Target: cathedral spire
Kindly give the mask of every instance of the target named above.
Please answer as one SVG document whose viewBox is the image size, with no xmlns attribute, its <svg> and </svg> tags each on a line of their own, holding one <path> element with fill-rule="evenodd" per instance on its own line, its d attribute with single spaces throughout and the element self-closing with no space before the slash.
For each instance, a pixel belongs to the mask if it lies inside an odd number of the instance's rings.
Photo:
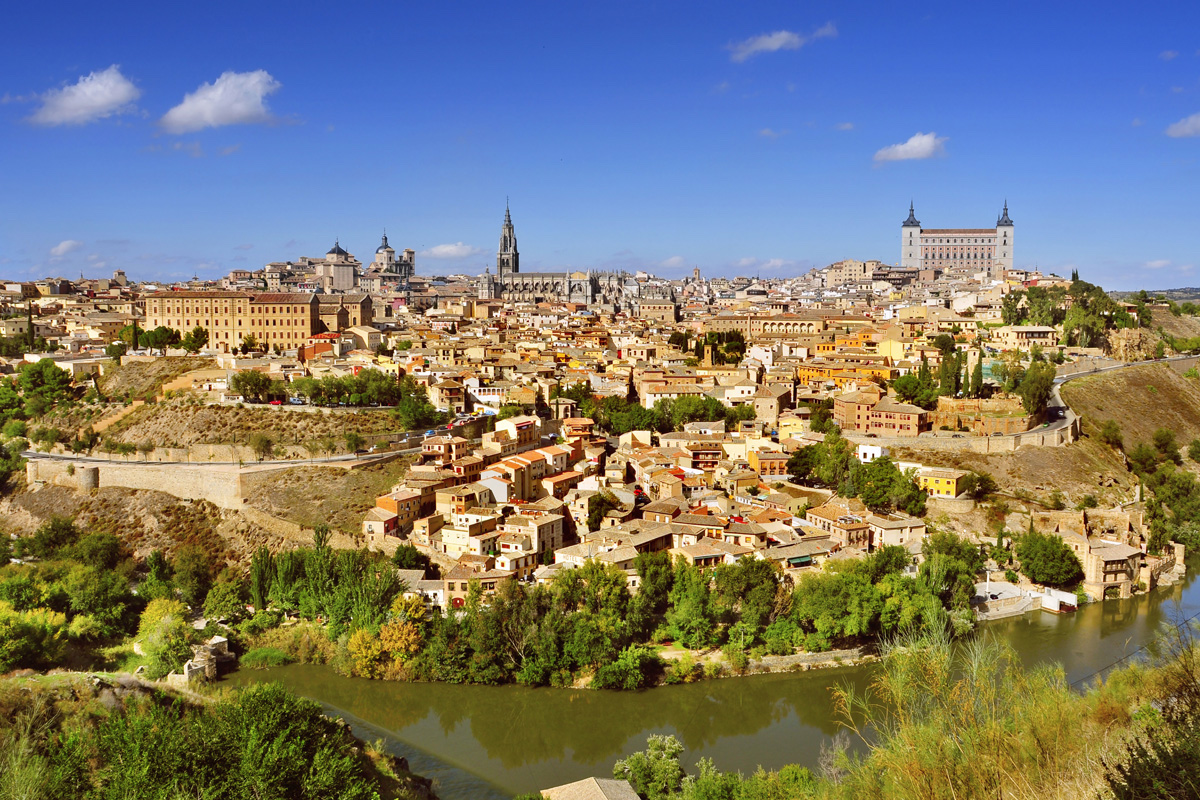
<svg viewBox="0 0 1200 800">
<path fill-rule="evenodd" d="M 514 274 L 519 273 L 519 256 L 514 228 L 512 222 L 507 197 L 506 204 L 505 218 L 502 228 L 497 257 L 497 275 Z"/>
</svg>

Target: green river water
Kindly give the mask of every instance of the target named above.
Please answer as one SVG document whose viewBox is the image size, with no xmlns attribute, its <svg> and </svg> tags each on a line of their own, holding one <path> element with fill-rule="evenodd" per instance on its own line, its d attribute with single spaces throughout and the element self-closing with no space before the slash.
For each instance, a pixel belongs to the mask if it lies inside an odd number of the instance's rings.
<svg viewBox="0 0 1200 800">
<path fill-rule="evenodd" d="M 383 738 L 392 752 L 408 758 L 412 771 L 435 779 L 435 789 L 443 800 L 507 797 L 592 776 L 608 777 L 615 760 L 642 748 L 648 734 L 673 733 L 685 746 L 684 763 L 690 768 L 699 757 L 711 757 L 720 769 L 751 772 L 759 765 L 772 769 L 793 762 L 815 767 L 821 744 L 838 732 L 829 688 L 849 682 L 861 685 L 869 678 L 869 666 L 715 680 L 630 693 L 562 689 L 383 682 L 341 677 L 326 667 L 294 665 L 264 671 L 242 670 L 224 678 L 234 685 L 277 680 L 298 694 L 321 702 L 331 714 L 345 718 L 363 739 Z M 1082 683 L 1145 645 L 1164 622 L 1200 613 L 1200 584 L 1190 575 L 1184 583 L 1129 600 L 1092 604 L 1069 616 L 1039 612 L 983 625 L 983 632 L 1008 639 L 1027 664 L 1055 660 L 1065 667 L 1069 681 Z"/>
</svg>

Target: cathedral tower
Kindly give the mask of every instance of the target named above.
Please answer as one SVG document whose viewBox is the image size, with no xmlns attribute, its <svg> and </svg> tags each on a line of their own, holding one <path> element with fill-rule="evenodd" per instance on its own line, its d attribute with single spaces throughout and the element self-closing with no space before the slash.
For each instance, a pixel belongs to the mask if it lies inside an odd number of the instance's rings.
<svg viewBox="0 0 1200 800">
<path fill-rule="evenodd" d="M 506 276 L 519 273 L 519 253 L 517 247 L 517 242 L 507 202 L 506 203 L 505 219 L 502 228 L 497 258 L 497 279 L 502 282 Z"/>
</svg>

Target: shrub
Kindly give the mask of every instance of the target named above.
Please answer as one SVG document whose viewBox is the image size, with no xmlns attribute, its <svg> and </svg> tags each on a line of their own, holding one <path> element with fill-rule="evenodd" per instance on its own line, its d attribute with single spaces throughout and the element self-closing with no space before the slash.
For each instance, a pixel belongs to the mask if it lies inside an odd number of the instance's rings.
<svg viewBox="0 0 1200 800">
<path fill-rule="evenodd" d="M 601 666 L 597 671 L 592 683 L 593 687 L 603 689 L 639 689 L 651 685 L 662 669 L 662 662 L 654 651 L 646 645 L 632 645 L 624 649 L 616 660 Z"/>
<path fill-rule="evenodd" d="M 1098 437 L 1101 442 L 1117 450 L 1123 450 L 1124 446 L 1122 433 L 1119 424 L 1114 420 L 1108 420 L 1102 426 Z"/>
<path fill-rule="evenodd" d="M 262 669 L 282 666 L 292 663 L 295 659 L 280 649 L 271 647 L 258 647 L 247 651 L 239 660 L 239 666 L 255 669 Z"/>
</svg>

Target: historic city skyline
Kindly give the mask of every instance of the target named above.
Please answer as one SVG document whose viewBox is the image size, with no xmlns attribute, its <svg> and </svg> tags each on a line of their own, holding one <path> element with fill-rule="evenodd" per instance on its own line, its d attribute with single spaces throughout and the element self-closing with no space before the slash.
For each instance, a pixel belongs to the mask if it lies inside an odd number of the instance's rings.
<svg viewBox="0 0 1200 800">
<path fill-rule="evenodd" d="M 492 262 L 497 204 L 510 194 L 533 246 L 525 255 L 526 271 L 647 269 L 674 278 L 688 273 L 792 275 L 845 258 L 895 261 L 895 210 L 914 198 L 923 218 L 948 226 L 985 224 L 1005 196 L 1022 211 L 1022 247 L 1014 266 L 1080 273 L 1113 288 L 1194 283 L 1195 250 L 1190 231 L 1200 129 L 1200 43 L 1187 40 L 1199 12 L 1190 8 L 1137 17 L 1015 7 L 1001 26 L 988 9 L 933 8 L 927 18 L 898 7 L 774 4 L 730 15 L 719 5 L 686 14 L 684 6 L 495 10 L 481 4 L 451 20 L 441 10 L 318 10 L 299 19 L 276 8 L 239 9 L 239 25 L 225 19 L 116 15 L 81 5 L 66 11 L 52 43 L 25 35 L 1 56 L 0 138 L 10 184 L 23 189 L 6 203 L 0 224 L 0 273 L 14 278 L 105 273 L 118 267 L 144 278 L 216 277 L 231 269 L 321 253 L 335 237 L 365 252 L 386 226 L 396 242 L 415 249 L 422 272 L 477 272 Z M 296 59 L 297 41 L 359 48 L 363 59 Z M 14 12 L 13 25 L 33 32 L 51 22 L 44 10 L 29 5 Z"/>
</svg>

